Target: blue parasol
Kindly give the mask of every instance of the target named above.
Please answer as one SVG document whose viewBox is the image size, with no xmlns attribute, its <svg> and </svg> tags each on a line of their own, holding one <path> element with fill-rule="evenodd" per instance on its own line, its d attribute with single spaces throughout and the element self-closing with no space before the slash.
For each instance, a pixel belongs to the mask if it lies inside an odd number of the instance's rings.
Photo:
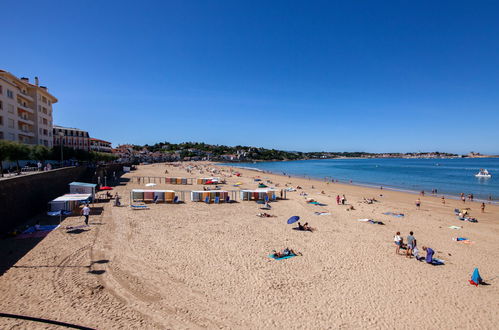
<svg viewBox="0 0 499 330">
<path fill-rule="evenodd" d="M 301 218 L 298 216 L 293 216 L 287 220 L 288 225 L 289 224 L 292 224 L 299 220 Z"/>
</svg>

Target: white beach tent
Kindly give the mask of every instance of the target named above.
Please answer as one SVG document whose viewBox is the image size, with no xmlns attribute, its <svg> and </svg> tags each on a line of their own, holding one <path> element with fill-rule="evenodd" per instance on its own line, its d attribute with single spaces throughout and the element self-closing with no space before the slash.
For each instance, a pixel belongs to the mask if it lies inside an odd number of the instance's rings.
<svg viewBox="0 0 499 330">
<path fill-rule="evenodd" d="M 91 198 L 94 199 L 95 197 L 96 190 L 97 184 L 80 182 L 71 182 L 69 185 L 71 194 L 91 194 Z"/>
<path fill-rule="evenodd" d="M 91 194 L 66 194 L 59 197 L 49 202 L 50 207 L 50 211 L 54 212 L 55 211 L 67 211 L 71 212 L 82 203 L 89 203 L 91 199 Z"/>
</svg>

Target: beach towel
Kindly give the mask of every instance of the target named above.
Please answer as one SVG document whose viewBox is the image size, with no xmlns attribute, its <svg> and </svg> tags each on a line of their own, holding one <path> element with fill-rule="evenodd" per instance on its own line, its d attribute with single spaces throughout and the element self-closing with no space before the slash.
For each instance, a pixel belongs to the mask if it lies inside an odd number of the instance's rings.
<svg viewBox="0 0 499 330">
<path fill-rule="evenodd" d="M 471 280 L 469 280 L 469 283 L 473 285 L 477 286 L 483 282 L 483 281 L 479 273 L 478 268 L 475 268 L 472 275 Z"/>
<path fill-rule="evenodd" d="M 149 207 L 145 205 L 130 205 L 131 208 L 137 210 L 149 209 Z"/>
<path fill-rule="evenodd" d="M 462 228 L 458 226 L 451 226 L 448 228 L 458 230 Z"/>
<path fill-rule="evenodd" d="M 296 256 L 295 254 L 291 254 L 286 256 L 281 257 L 277 257 L 273 254 L 269 254 L 271 255 L 267 256 L 275 260 L 279 260 L 288 259 Z"/>
<path fill-rule="evenodd" d="M 19 235 L 14 238 L 18 239 L 37 238 L 41 238 L 45 237 L 53 230 L 57 229 L 60 225 L 44 225 L 38 227 L 38 231 L 33 225 L 24 231 Z"/>
<path fill-rule="evenodd" d="M 331 213 L 327 212 L 314 212 L 315 215 L 331 215 Z"/>
<path fill-rule="evenodd" d="M 433 258 L 429 264 L 434 265 L 432 266 L 444 265 L 445 263 L 445 261 L 441 259 L 435 258 Z"/>
<path fill-rule="evenodd" d="M 396 217 L 404 217 L 404 214 L 400 213 L 386 212 L 382 214 L 386 215 L 390 215 Z"/>
</svg>

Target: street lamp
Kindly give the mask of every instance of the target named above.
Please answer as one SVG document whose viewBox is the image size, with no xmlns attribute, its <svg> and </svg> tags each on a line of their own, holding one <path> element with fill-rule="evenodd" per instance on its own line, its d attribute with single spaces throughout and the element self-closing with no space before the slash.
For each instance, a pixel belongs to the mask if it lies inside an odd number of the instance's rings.
<svg viewBox="0 0 499 330">
<path fill-rule="evenodd" d="M 60 139 L 61 153 L 61 167 L 63 167 L 63 138 L 65 135 L 63 131 L 59 131 L 58 136 L 59 134 Z"/>
</svg>

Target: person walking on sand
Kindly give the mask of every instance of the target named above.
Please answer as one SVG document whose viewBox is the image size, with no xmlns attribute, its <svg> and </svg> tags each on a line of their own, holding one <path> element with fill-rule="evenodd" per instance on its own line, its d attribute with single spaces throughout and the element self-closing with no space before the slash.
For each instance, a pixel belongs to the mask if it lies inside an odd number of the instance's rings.
<svg viewBox="0 0 499 330">
<path fill-rule="evenodd" d="M 338 205 L 340 205 L 340 197 L 338 194 L 336 198 L 337 204 Z"/>
<path fill-rule="evenodd" d="M 415 203 L 416 206 L 419 211 L 421 204 L 421 200 L 418 198 Z"/>
<path fill-rule="evenodd" d="M 481 212 L 484 213 L 485 207 L 485 203 L 482 202 L 481 207 Z"/>
<path fill-rule="evenodd" d="M 410 235 L 408 236 L 407 237 L 407 244 L 406 257 L 407 257 L 411 258 L 412 256 L 413 251 L 416 247 L 416 243 L 417 243 L 412 231 L 410 231 Z"/>
<path fill-rule="evenodd" d="M 88 226 L 90 212 L 90 208 L 89 208 L 88 204 L 85 204 L 85 205 L 82 210 L 81 213 L 85 218 L 85 224 Z"/>
</svg>

